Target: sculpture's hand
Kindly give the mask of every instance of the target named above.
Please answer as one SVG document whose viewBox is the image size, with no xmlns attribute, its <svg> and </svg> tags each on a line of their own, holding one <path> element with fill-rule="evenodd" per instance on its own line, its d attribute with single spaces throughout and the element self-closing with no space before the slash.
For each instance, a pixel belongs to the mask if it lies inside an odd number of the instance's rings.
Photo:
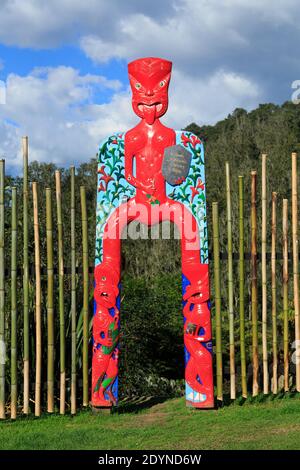
<svg viewBox="0 0 300 470">
<path fill-rule="evenodd" d="M 141 190 L 142 191 L 146 194 L 154 195 L 154 194 L 156 190 L 154 179 L 150 178 L 148 179 L 148 183 L 150 184 L 146 184 L 142 183 L 136 179 L 133 175 L 129 174 L 128 174 L 126 179 L 130 184 L 136 188 Z"/>
<path fill-rule="evenodd" d="M 156 191 L 155 182 L 153 178 L 149 178 L 149 180 L 148 178 L 149 184 L 144 186 L 146 191 L 145 191 L 147 194 L 154 195 L 155 191 Z"/>
</svg>

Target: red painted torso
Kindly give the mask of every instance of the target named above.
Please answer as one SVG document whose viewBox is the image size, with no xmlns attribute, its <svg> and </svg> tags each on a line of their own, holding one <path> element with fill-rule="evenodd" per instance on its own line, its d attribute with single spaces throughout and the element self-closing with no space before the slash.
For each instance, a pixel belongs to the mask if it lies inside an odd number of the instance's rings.
<svg viewBox="0 0 300 470">
<path fill-rule="evenodd" d="M 130 159 L 132 167 L 135 158 L 135 174 L 132 175 L 137 179 L 136 190 L 136 202 L 149 202 L 149 195 L 163 203 L 167 199 L 166 192 L 166 183 L 161 171 L 164 153 L 165 148 L 174 145 L 176 139 L 174 130 L 164 126 L 159 120 L 155 120 L 154 124 L 150 125 L 142 121 L 135 127 L 127 132 L 125 136 L 125 153 L 126 159 Z M 129 173 L 133 172 L 133 168 L 129 169 Z"/>
</svg>

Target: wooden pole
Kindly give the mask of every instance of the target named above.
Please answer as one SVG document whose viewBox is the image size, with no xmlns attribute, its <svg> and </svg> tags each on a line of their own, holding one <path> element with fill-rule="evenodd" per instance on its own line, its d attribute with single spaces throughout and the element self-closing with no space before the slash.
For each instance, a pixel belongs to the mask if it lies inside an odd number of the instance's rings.
<svg viewBox="0 0 300 470">
<path fill-rule="evenodd" d="M 5 261 L 5 255 L 4 250 L 5 242 L 4 219 L 5 212 L 4 209 L 5 181 L 5 161 L 0 159 L 0 419 L 5 419 L 5 372 L 6 354 L 5 331 Z"/>
<path fill-rule="evenodd" d="M 257 213 L 256 204 L 257 182 L 257 172 L 252 170 L 251 175 L 251 303 L 252 325 L 252 354 L 253 376 L 253 383 L 252 392 L 253 396 L 258 396 L 258 370 L 259 366 L 258 357 L 258 336 L 257 313 Z"/>
<path fill-rule="evenodd" d="M 71 183 L 71 320 L 72 326 L 71 349 L 71 414 L 76 414 L 76 348 L 77 344 L 76 337 L 76 245 L 75 230 L 76 232 L 75 223 L 75 168 L 73 165 L 70 169 Z"/>
<path fill-rule="evenodd" d="M 267 202 L 266 179 L 266 163 L 267 155 L 262 153 L 262 248 L 261 246 L 262 254 L 261 252 L 262 260 L 261 264 L 262 274 L 262 338 L 263 360 L 263 393 L 268 395 L 269 391 L 268 357 L 267 338 L 267 273 L 266 256 L 267 234 Z"/>
<path fill-rule="evenodd" d="M 297 185 L 297 153 L 293 151 L 292 156 L 292 227 L 293 261 L 294 301 L 295 317 L 295 340 L 296 350 L 295 354 L 296 364 L 296 389 L 299 393 L 300 389 L 300 330 L 299 307 L 299 258 L 298 235 L 298 208 Z"/>
<path fill-rule="evenodd" d="M 28 181 L 28 137 L 26 136 L 22 138 L 23 162 L 23 389 L 23 414 L 29 414 L 29 393 L 30 389 L 29 366 L 29 272 L 28 249 L 28 206 L 29 202 Z"/>
<path fill-rule="evenodd" d="M 58 261 L 59 283 L 59 306 L 60 328 L 60 414 L 65 414 L 66 379 L 65 364 L 65 329 L 64 306 L 64 273 L 63 250 L 63 238 L 62 215 L 61 181 L 60 173 L 58 170 L 55 172 L 56 186 L 57 218 L 58 246 Z"/>
<path fill-rule="evenodd" d="M 40 250 L 39 229 L 38 206 L 38 200 L 37 183 L 33 181 L 32 185 L 33 195 L 33 204 L 34 226 L 34 235 L 35 257 L 35 272 L 36 294 L 35 304 L 36 336 L 36 367 L 35 390 L 35 416 L 41 416 L 41 371 L 42 361 L 41 316 L 41 285 L 40 262 Z"/>
<path fill-rule="evenodd" d="M 283 215 L 282 219 L 283 229 L 283 313 L 284 319 L 283 323 L 284 349 L 284 389 L 286 392 L 289 391 L 289 331 L 288 308 L 288 200 L 283 198 Z"/>
<path fill-rule="evenodd" d="M 247 379 L 246 360 L 245 337 L 245 300 L 244 285 L 245 281 L 244 258 L 244 177 L 239 175 L 239 302 L 240 324 L 240 344 L 241 366 L 241 376 L 242 396 L 247 399 Z"/>
<path fill-rule="evenodd" d="M 12 195 L 11 218 L 11 228 L 12 232 L 11 239 L 11 419 L 16 419 L 17 415 L 17 194 L 16 187 L 12 187 Z"/>
<path fill-rule="evenodd" d="M 53 233 L 52 210 L 52 192 L 50 188 L 46 188 L 46 227 L 47 249 L 47 410 L 50 414 L 54 412 L 54 281 L 53 258 Z"/>
<path fill-rule="evenodd" d="M 277 394 L 278 389 L 277 382 L 278 357 L 277 346 L 277 320 L 276 297 L 276 234 L 277 230 L 276 221 L 276 209 L 277 193 L 272 191 L 272 233 L 271 256 L 271 269 L 272 277 L 271 281 L 272 287 L 272 329 L 273 351 L 273 394 Z"/>
<path fill-rule="evenodd" d="M 234 332 L 234 311 L 233 288 L 233 260 L 232 237 L 232 219 L 231 196 L 231 192 L 230 169 L 229 164 L 227 161 L 225 166 L 226 170 L 226 195 L 227 217 L 227 230 L 228 252 L 228 303 L 229 325 L 229 340 L 230 362 L 230 397 L 233 401 L 236 397 L 235 372 L 235 355 Z"/>
<path fill-rule="evenodd" d="M 82 238 L 83 260 L 83 362 L 83 406 L 88 406 L 89 401 L 88 388 L 88 349 L 89 327 L 88 309 L 89 295 L 89 278 L 88 267 L 89 263 L 88 256 L 88 227 L 87 220 L 86 197 L 86 191 L 84 186 L 80 186 L 81 204 L 82 228 Z"/>
<path fill-rule="evenodd" d="M 215 311 L 216 333 L 216 369 L 217 391 L 217 400 L 223 401 L 223 378 L 222 355 L 222 331 L 221 308 L 221 300 L 220 277 L 220 260 L 219 237 L 219 227 L 218 206 L 218 202 L 213 202 L 212 206 L 213 228 L 213 236 L 214 270 L 215 298 Z"/>
</svg>

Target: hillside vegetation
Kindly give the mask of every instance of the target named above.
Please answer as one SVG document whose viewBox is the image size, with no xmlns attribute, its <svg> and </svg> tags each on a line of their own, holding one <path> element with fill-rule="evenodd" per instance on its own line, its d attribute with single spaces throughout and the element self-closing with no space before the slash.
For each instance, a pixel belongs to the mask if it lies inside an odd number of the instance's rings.
<svg viewBox="0 0 300 470">
<path fill-rule="evenodd" d="M 121 360 L 120 380 L 121 396 L 139 396 L 143 394 L 159 394 L 165 393 L 175 396 L 182 392 L 183 361 L 181 297 L 180 245 L 178 240 L 126 240 L 123 244 L 123 270 Z M 225 119 L 212 126 L 199 126 L 194 123 L 187 126 L 205 142 L 206 170 L 207 208 L 211 249 L 211 205 L 213 201 L 219 201 L 221 245 L 221 252 L 226 252 L 226 228 L 224 171 L 226 160 L 231 164 L 234 247 L 236 253 L 238 248 L 238 204 L 237 181 L 238 175 L 245 175 L 245 250 L 249 252 L 250 170 L 258 169 L 258 183 L 260 176 L 260 156 L 262 152 L 268 152 L 268 201 L 270 207 L 271 191 L 278 191 L 278 240 L 281 235 L 281 198 L 291 196 L 291 151 L 300 150 L 300 107 L 287 101 L 281 106 L 265 104 L 250 112 L 238 108 Z M 42 268 L 46 268 L 45 195 L 44 187 L 53 188 L 53 206 L 55 210 L 54 181 L 55 164 L 31 162 L 29 170 L 29 179 L 39 183 L 40 230 Z M 93 266 L 94 252 L 96 179 L 97 175 L 96 157 L 77 168 L 77 185 L 85 185 L 87 190 L 88 208 L 90 265 Z M 65 267 L 70 266 L 70 177 L 68 169 L 62 169 L 63 222 Z M 226 262 L 222 262 L 222 302 L 224 326 L 223 348 L 225 368 L 228 357 Z M 76 191 L 76 201 L 77 264 L 81 266 L 81 228 L 79 191 Z M 70 278 L 67 274 L 65 281 L 66 332 L 70 332 Z M 10 206 L 7 198 L 6 213 L 6 254 L 7 270 L 10 265 L 9 245 L 10 241 Z M 7 186 L 16 185 L 18 189 L 18 213 L 22 215 L 22 178 L 7 177 Z M 34 250 L 33 239 L 32 203 L 30 199 L 30 260 L 32 267 Z M 79 273 L 77 288 L 78 317 L 82 306 L 82 279 Z M 279 351 L 282 347 L 280 318 L 282 301 L 280 288 L 278 288 Z M 31 328 L 34 332 L 34 282 L 30 290 Z M 55 262 L 57 268 L 56 211 L 53 209 Z M 19 275 L 18 302 L 18 311 L 22 313 L 22 279 Z M 18 225 L 18 252 L 22 254 L 22 219 Z M 250 360 L 250 321 L 246 323 L 248 364 Z M 46 332 L 46 296 L 42 297 L 43 331 Z M 234 301 L 237 310 L 238 303 L 237 286 L 237 263 L 234 263 L 235 277 Z M 7 283 L 6 311 L 8 327 L 10 318 L 9 283 Z M 260 242 L 260 184 L 258 184 L 258 245 Z M 246 304 L 250 306 L 249 297 L 249 264 L 247 261 Z M 71 348 L 68 335 L 66 347 L 67 354 L 66 362 L 69 369 Z M 22 316 L 20 313 L 18 328 L 19 344 L 22 344 Z M 78 339 L 78 350 L 80 353 L 82 339 L 79 316 Z M 239 363 L 238 340 L 238 316 L 236 322 L 237 365 Z M 56 339 L 58 352 L 59 330 L 58 315 L 56 315 Z M 93 286 L 91 277 L 90 314 L 93 309 L 92 292 Z M 291 302 L 291 333 L 294 327 Z M 22 256 L 18 260 L 18 269 L 22 268 Z M 43 270 L 43 288 L 46 288 L 46 278 Z M 279 286 L 281 277 L 279 264 L 278 274 Z M 58 374 L 58 359 L 56 355 L 56 370 Z M 281 253 L 281 244 L 278 242 L 278 252 Z M 7 340 L 9 346 L 9 332 L 7 328 Z M 34 361 L 34 348 L 30 357 Z M 81 364 L 79 359 L 78 368 L 79 376 Z M 19 365 L 22 369 L 21 351 Z M 270 250 L 270 236 L 267 244 Z M 214 302 L 211 309 L 214 315 Z M 34 374 L 34 362 L 31 369 Z M 46 374 L 43 379 L 46 383 Z"/>
</svg>

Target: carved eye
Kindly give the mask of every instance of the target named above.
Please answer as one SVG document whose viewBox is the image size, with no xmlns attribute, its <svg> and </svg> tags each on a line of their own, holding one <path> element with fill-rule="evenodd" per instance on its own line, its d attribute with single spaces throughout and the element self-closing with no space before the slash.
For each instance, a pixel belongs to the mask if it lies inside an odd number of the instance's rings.
<svg viewBox="0 0 300 470">
<path fill-rule="evenodd" d="M 106 276 L 102 276 L 101 280 L 102 279 L 104 282 L 106 280 Z"/>
<path fill-rule="evenodd" d="M 135 88 L 139 90 L 141 87 L 141 85 L 138 81 L 135 85 Z"/>
<path fill-rule="evenodd" d="M 162 80 L 159 84 L 160 87 L 163 87 L 165 85 L 166 81 L 164 80 Z"/>
</svg>

